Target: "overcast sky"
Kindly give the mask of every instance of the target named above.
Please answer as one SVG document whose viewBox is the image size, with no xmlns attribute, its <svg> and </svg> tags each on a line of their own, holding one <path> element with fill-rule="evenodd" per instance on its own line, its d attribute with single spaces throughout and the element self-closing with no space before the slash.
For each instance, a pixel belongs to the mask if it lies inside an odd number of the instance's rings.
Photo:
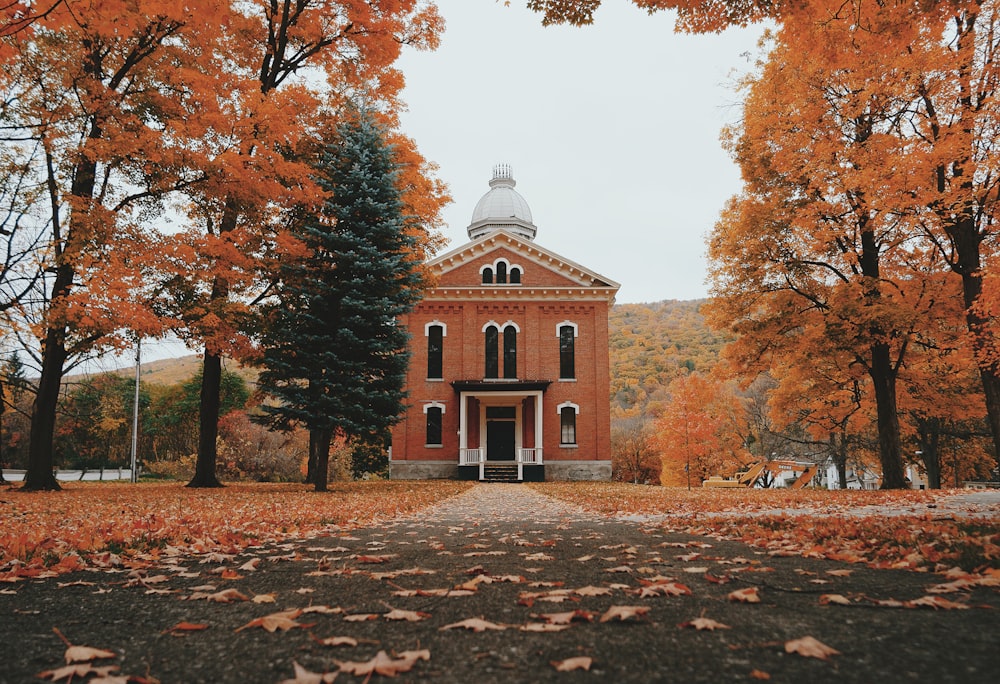
<svg viewBox="0 0 1000 684">
<path fill-rule="evenodd" d="M 541 27 L 540 16 L 528 11 L 519 0 L 506 7 L 498 0 L 435 0 L 448 25 L 440 47 L 435 52 L 406 51 L 399 65 L 406 77 L 404 127 L 426 157 L 440 165 L 438 176 L 449 185 L 454 201 L 444 212 L 449 249 L 468 241 L 466 230 L 477 201 L 487 190 L 495 163 L 510 163 L 518 190 L 531 207 L 539 244 L 622 284 L 618 303 L 706 297 L 705 239 L 725 201 L 739 190 L 739 172 L 719 143 L 720 128 L 739 117 L 734 77 L 750 68 L 760 30 L 731 30 L 721 34 L 690 36 L 673 33 L 673 14 L 648 15 L 624 0 L 605 0 L 592 27 Z"/>
</svg>

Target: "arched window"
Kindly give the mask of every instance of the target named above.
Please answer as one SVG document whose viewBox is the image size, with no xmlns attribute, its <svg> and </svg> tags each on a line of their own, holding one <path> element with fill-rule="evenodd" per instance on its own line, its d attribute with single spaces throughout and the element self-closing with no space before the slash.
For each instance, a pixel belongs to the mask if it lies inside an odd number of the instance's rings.
<svg viewBox="0 0 1000 684">
<path fill-rule="evenodd" d="M 427 379 L 443 379 L 443 338 L 445 334 L 445 328 L 443 324 L 427 324 L 425 329 L 427 337 L 428 350 L 427 355 Z"/>
<path fill-rule="evenodd" d="M 492 267 L 487 266 L 482 269 L 482 284 L 493 284 L 494 276 Z"/>
<path fill-rule="evenodd" d="M 517 379 L 517 328 L 513 325 L 507 325 L 504 330 L 504 345 L 503 349 L 504 367 L 504 379 Z"/>
<path fill-rule="evenodd" d="M 521 284 L 521 269 L 515 266 L 510 268 L 509 273 L 509 280 L 511 284 Z"/>
<path fill-rule="evenodd" d="M 559 339 L 560 369 L 560 379 L 575 379 L 575 339 L 577 332 L 576 325 L 566 322 L 558 326 L 557 329 Z"/>
<path fill-rule="evenodd" d="M 499 261 L 495 263 L 496 273 L 496 284 L 507 284 L 507 263 L 504 261 Z"/>
<path fill-rule="evenodd" d="M 426 417 L 426 435 L 425 444 L 429 446 L 442 445 L 442 425 L 443 421 L 444 405 L 437 402 L 424 405 L 424 410 Z"/>
<path fill-rule="evenodd" d="M 485 336 L 485 371 L 484 378 L 499 378 L 499 331 L 496 325 L 486 325 L 484 330 Z"/>
<path fill-rule="evenodd" d="M 560 417 L 560 445 L 577 445 L 576 426 L 576 420 L 579 407 L 569 402 L 559 405 L 558 409 Z"/>
</svg>

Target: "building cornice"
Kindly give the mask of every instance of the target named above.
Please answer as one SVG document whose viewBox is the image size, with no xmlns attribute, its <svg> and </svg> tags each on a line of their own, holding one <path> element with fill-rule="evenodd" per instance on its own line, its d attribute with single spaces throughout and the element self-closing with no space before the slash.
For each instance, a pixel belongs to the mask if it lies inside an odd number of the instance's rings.
<svg viewBox="0 0 1000 684">
<path fill-rule="evenodd" d="M 571 287 L 477 286 L 470 287 L 435 287 L 422 294 L 422 301 L 567 301 L 602 301 L 613 302 L 617 291 L 606 288 Z"/>
</svg>

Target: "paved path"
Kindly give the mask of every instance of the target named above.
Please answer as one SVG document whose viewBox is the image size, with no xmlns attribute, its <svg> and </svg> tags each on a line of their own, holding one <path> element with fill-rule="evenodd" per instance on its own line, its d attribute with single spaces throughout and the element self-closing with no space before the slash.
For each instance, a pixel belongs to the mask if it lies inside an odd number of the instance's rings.
<svg viewBox="0 0 1000 684">
<path fill-rule="evenodd" d="M 995 589 L 980 587 L 946 597 L 973 607 L 961 611 L 878 607 L 873 601 L 911 601 L 926 596 L 928 587 L 947 581 L 942 577 L 902 571 L 879 571 L 816 559 L 772 557 L 740 544 L 665 532 L 654 523 L 601 518 L 518 485 L 482 485 L 419 514 L 373 527 L 227 556 L 163 559 L 146 567 L 112 573 L 87 573 L 11 586 L 0 594 L 0 682 L 36 682 L 35 674 L 62 666 L 64 648 L 53 628 L 74 644 L 112 650 L 116 656 L 95 663 L 119 666 L 123 674 L 164 682 L 274 683 L 292 678 L 296 662 L 313 673 L 335 672 L 346 662 L 367 662 L 379 653 L 429 652 L 395 681 L 474 682 L 700 682 L 745 681 L 768 674 L 774 682 L 988 682 L 1000 671 L 997 643 L 1000 599 Z M 826 661 L 785 652 L 785 643 L 809 636 L 841 652 Z M 289 615 L 302 626 L 270 633 L 251 622 L 279 611 L 311 608 L 321 611 Z M 559 672 L 553 664 L 577 657 L 591 658 L 590 671 Z M 703 616 L 728 626 L 710 631 L 678 626 Z M 268 602 L 208 600 L 225 589 Z M 479 632 L 451 625 L 477 617 L 497 628 Z M 756 589 L 760 603 L 732 602 L 730 591 Z M 838 594 L 850 599 L 850 606 L 820 605 L 822 594 Z M 170 631 L 181 621 L 208 626 L 200 631 Z M 354 645 L 323 645 L 334 637 L 349 637 Z M 361 677 L 340 673 L 337 682 L 363 681 Z M 609 619 L 616 608 L 628 620 Z"/>
</svg>

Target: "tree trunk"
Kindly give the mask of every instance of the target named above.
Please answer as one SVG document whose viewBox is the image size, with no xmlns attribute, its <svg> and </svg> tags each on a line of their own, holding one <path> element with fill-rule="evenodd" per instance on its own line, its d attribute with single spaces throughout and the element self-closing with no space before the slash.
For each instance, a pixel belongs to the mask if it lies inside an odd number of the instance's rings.
<svg viewBox="0 0 1000 684">
<path fill-rule="evenodd" d="M 64 364 L 67 357 L 64 328 L 57 324 L 50 324 L 44 341 L 42 367 L 31 415 L 27 470 L 25 475 L 23 489 L 30 491 L 55 490 L 61 489 L 54 475 L 54 439 L 57 408 Z M 62 292 L 62 297 L 69 292 L 68 284 L 72 279 L 72 269 L 60 267 L 54 292 Z"/>
<path fill-rule="evenodd" d="M 872 364 L 870 373 L 873 383 L 876 402 L 879 455 L 882 472 L 882 480 L 881 489 L 903 489 L 908 487 L 904 475 L 902 464 L 900 435 L 896 397 L 896 376 L 891 364 L 888 345 L 883 343 L 872 344 Z"/>
<path fill-rule="evenodd" d="M 314 430 L 316 434 L 315 444 L 316 452 L 316 464 L 313 481 L 316 492 L 323 492 L 327 491 L 329 454 L 332 437 L 332 431 L 326 429 Z M 313 440 L 311 436 L 310 442 L 311 448 L 313 444 Z"/>
<path fill-rule="evenodd" d="M 216 474 L 218 422 L 220 406 L 221 376 L 221 355 L 205 350 L 199 412 L 199 441 L 195 476 L 186 486 L 196 488 L 223 487 Z"/>
<path fill-rule="evenodd" d="M 921 450 L 921 460 L 924 466 L 929 489 L 941 489 L 941 467 L 939 446 L 941 433 L 938 424 L 928 424 L 918 426 L 918 440 Z"/>
</svg>

